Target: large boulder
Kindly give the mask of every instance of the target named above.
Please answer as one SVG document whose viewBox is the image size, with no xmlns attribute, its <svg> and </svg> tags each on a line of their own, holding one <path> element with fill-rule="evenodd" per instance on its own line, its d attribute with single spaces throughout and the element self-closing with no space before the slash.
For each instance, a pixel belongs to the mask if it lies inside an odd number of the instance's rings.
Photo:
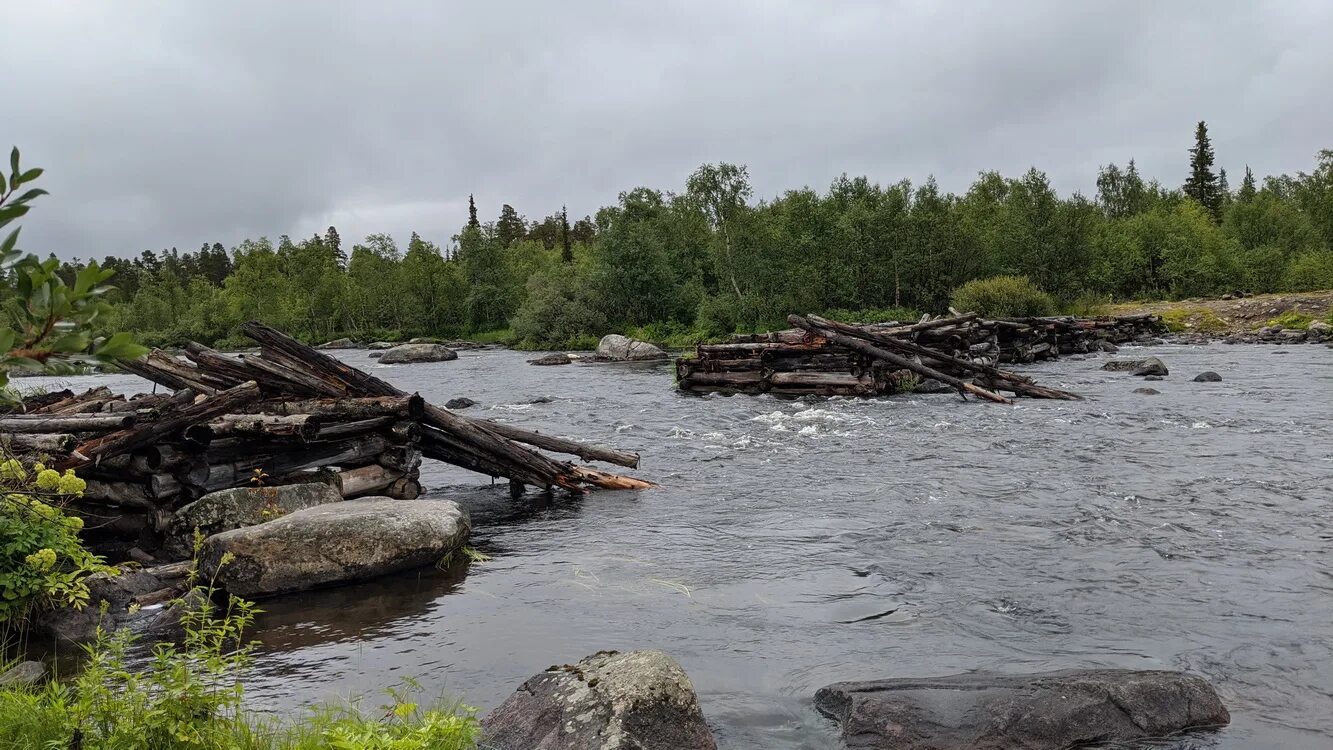
<svg viewBox="0 0 1333 750">
<path fill-rule="evenodd" d="M 448 361 L 457 359 L 456 352 L 441 344 L 421 343 L 419 344 L 405 344 L 394 347 L 384 352 L 379 361 L 384 364 L 398 364 Z"/>
<path fill-rule="evenodd" d="M 1135 368 L 1131 373 L 1136 376 L 1165 376 L 1169 374 L 1169 370 L 1161 359 L 1156 357 L 1150 357 L 1142 361 L 1139 367 Z"/>
<path fill-rule="evenodd" d="M 573 665 L 554 667 L 527 680 L 512 696 L 483 719 L 483 747 L 500 750 L 715 750 L 716 744 L 706 724 L 692 685 L 679 663 L 661 651 L 637 651 L 622 653 L 611 651 L 594 654 Z"/>
<path fill-rule="evenodd" d="M 366 348 L 370 350 L 387 350 L 399 345 L 398 343 L 386 341 L 377 341 L 368 344 Z"/>
<path fill-rule="evenodd" d="M 1101 369 L 1105 371 L 1127 371 L 1131 372 L 1142 366 L 1146 360 L 1142 359 L 1114 359 L 1106 362 L 1102 365 Z"/>
<path fill-rule="evenodd" d="M 181 559 L 190 557 L 193 553 L 193 535 L 196 528 L 205 536 L 263 523 L 300 510 L 343 500 L 342 495 L 331 485 L 316 483 L 306 483 L 272 487 L 240 488 L 227 489 L 208 494 L 178 510 L 172 520 L 165 535 L 163 549 L 171 557 Z"/>
<path fill-rule="evenodd" d="M 843 738 L 849 748 L 909 750 L 995 750 L 1020 747 L 1029 750 L 1056 750 L 1095 743 L 1118 743 L 1169 735 L 1188 729 L 1229 724 L 1229 714 L 1212 687 L 1203 678 L 1175 672 L 1097 669 L 1060 671 L 1027 675 L 977 673 L 925 679 L 898 679 L 833 684 L 816 692 L 815 707 L 841 724 Z"/>
<path fill-rule="evenodd" d="M 1221 382 L 1222 380 L 1221 375 L 1213 371 L 1205 371 L 1193 378 L 1193 382 Z"/>
<path fill-rule="evenodd" d="M 596 350 L 597 359 L 616 361 L 637 361 L 665 359 L 667 356 L 665 352 L 653 344 L 628 338 L 618 334 L 608 334 L 601 339 Z"/>
<path fill-rule="evenodd" d="M 457 397 L 448 400 L 445 404 L 445 408 L 451 410 L 459 410 L 469 408 L 476 405 L 477 402 L 467 397 Z"/>
<path fill-rule="evenodd" d="M 571 364 L 573 361 L 568 354 L 557 352 L 533 359 L 527 361 L 530 364 L 540 366 L 549 366 Z"/>
<path fill-rule="evenodd" d="M 179 580 L 161 578 L 153 572 L 141 570 L 127 569 L 116 575 L 100 573 L 85 578 L 89 593 L 89 603 L 78 609 L 65 607 L 43 610 L 38 613 L 33 624 L 37 634 L 61 643 L 82 643 L 94 640 L 99 629 L 109 633 L 124 625 L 135 624 L 152 618 L 136 606 L 141 600 L 162 598 L 165 591 L 169 596 L 178 593 Z"/>
<path fill-rule="evenodd" d="M 307 508 L 258 525 L 231 530 L 207 538 L 201 554 L 201 568 L 205 578 L 216 576 L 217 584 L 234 595 L 249 597 L 272 595 L 369 578 L 436 563 L 463 545 L 471 529 L 467 514 L 454 502 L 438 500 L 400 500 L 383 497 L 370 497 Z M 230 553 L 232 560 L 223 566 L 222 557 Z"/>
<path fill-rule="evenodd" d="M 39 684 L 46 678 L 47 670 L 45 663 L 37 661 L 21 661 L 6 671 L 0 672 L 0 688 L 15 688 L 32 687 Z"/>
<path fill-rule="evenodd" d="M 325 350 L 348 349 L 358 348 L 358 344 L 350 338 L 341 338 L 327 342 L 316 347 L 318 349 Z"/>
</svg>

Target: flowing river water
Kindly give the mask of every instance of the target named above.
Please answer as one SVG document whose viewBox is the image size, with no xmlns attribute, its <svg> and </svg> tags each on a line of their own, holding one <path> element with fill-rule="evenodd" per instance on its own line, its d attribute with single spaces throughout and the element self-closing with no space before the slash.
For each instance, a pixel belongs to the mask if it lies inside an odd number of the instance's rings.
<svg viewBox="0 0 1333 750">
<path fill-rule="evenodd" d="M 492 557 L 461 572 L 430 570 L 266 601 L 253 636 L 263 641 L 249 698 L 257 706 L 279 709 L 376 690 L 408 677 L 485 709 L 497 705 L 529 675 L 603 649 L 662 648 L 683 663 L 722 748 L 836 748 L 836 728 L 810 707 L 815 689 L 839 680 L 941 675 L 979 669 L 1018 672 L 1093 666 L 1192 670 L 1214 682 L 1233 715 L 1232 727 L 1172 744 L 1200 748 L 1333 748 L 1333 352 L 1326 348 L 1209 345 L 1125 349 L 1124 356 L 1161 355 L 1173 373 L 1157 384 L 1099 369 L 1104 357 L 1072 358 L 1027 368 L 1041 383 L 1085 394 L 1083 402 L 1023 400 L 1011 408 L 939 395 L 862 400 L 680 395 L 667 364 L 530 367 L 516 351 L 462 352 L 455 362 L 386 367 L 353 350 L 339 356 L 435 403 L 466 395 L 479 403 L 467 413 L 642 452 L 642 476 L 661 483 L 660 489 L 512 501 L 504 484 L 478 488 L 478 476 L 428 461 L 421 471 L 430 496 L 456 498 L 470 510 L 474 546 Z M 1189 382 L 1204 369 L 1222 373 L 1221 383 Z M 135 391 L 134 378 L 96 378 Z M 1162 395 L 1135 394 L 1149 384 Z"/>
</svg>

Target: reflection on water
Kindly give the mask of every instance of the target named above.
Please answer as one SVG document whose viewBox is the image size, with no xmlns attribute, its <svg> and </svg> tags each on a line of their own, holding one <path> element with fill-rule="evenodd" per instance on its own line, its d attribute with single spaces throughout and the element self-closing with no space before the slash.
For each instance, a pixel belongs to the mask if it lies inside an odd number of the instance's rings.
<svg viewBox="0 0 1333 750">
<path fill-rule="evenodd" d="M 352 351 L 340 355 L 436 402 L 467 395 L 480 403 L 467 413 L 643 451 L 643 475 L 664 485 L 653 491 L 512 502 L 503 486 L 475 488 L 475 475 L 432 463 L 422 481 L 468 506 L 476 527 L 473 544 L 494 557 L 463 572 L 432 570 L 264 602 L 256 636 L 265 642 L 253 699 L 277 708 L 375 689 L 406 677 L 492 707 L 535 671 L 603 649 L 662 648 L 679 658 L 691 676 L 724 748 L 836 748 L 833 729 L 808 706 L 814 689 L 835 680 L 944 674 L 977 669 L 1020 671 L 1099 666 L 1190 669 L 1212 679 L 1233 711 L 1233 728 L 1193 740 L 1199 748 L 1333 747 L 1333 516 L 1333 353 L 1323 347 L 1292 347 L 1279 359 L 1265 346 L 1156 347 L 1173 371 L 1154 397 L 1132 393 L 1139 379 L 1099 370 L 1102 358 L 1072 358 L 1034 368 L 1042 383 L 1090 395 L 1083 403 L 1023 401 L 1013 408 L 927 395 L 863 401 L 677 395 L 668 365 L 529 367 L 512 352 L 465 352 L 453 363 L 388 367 Z M 1221 372 L 1222 383 L 1189 383 L 1203 369 Z"/>
</svg>

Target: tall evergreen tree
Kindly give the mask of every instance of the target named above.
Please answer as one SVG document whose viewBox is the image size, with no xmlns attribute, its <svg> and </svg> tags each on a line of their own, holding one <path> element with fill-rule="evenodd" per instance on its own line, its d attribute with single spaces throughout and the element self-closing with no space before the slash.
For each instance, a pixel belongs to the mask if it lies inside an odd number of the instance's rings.
<svg viewBox="0 0 1333 750">
<path fill-rule="evenodd" d="M 469 194 L 469 202 L 468 207 L 469 217 L 467 222 L 467 226 L 473 228 L 480 228 L 480 223 L 478 217 L 477 208 L 472 194 Z"/>
<path fill-rule="evenodd" d="M 496 237 L 502 247 L 509 247 L 526 236 L 527 230 L 526 222 L 510 204 L 504 204 L 496 224 Z"/>
<path fill-rule="evenodd" d="M 1200 120 L 1196 128 L 1196 144 L 1190 149 L 1191 159 L 1191 172 L 1182 189 L 1185 194 L 1200 203 L 1212 216 L 1215 221 L 1220 221 L 1222 204 L 1222 194 L 1218 182 L 1218 177 L 1212 170 L 1215 158 L 1208 134 L 1206 123 Z"/>
<path fill-rule="evenodd" d="M 348 259 L 344 251 L 342 250 L 340 236 L 335 227 L 331 225 L 327 230 L 323 241 L 325 246 L 329 249 L 336 258 L 340 267 L 346 267 Z"/>
<path fill-rule="evenodd" d="M 1253 200 L 1257 193 L 1255 177 L 1248 164 L 1245 169 L 1245 175 L 1236 197 L 1237 201 L 1241 203 L 1247 203 Z"/>
<path fill-rule="evenodd" d="M 561 222 L 562 262 L 568 264 L 573 262 L 572 241 L 568 219 L 566 206 L 562 206 L 561 217 Z"/>
</svg>

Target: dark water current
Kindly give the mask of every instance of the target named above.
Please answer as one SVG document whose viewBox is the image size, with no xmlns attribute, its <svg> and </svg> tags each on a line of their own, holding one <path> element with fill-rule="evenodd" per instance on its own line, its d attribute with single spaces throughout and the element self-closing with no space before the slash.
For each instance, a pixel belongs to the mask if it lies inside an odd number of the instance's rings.
<svg viewBox="0 0 1333 750">
<path fill-rule="evenodd" d="M 943 396 L 787 401 L 766 397 L 688 397 L 675 393 L 669 366 L 591 365 L 531 368 L 514 352 L 463 353 L 451 363 L 384 367 L 353 351 L 344 358 L 433 401 L 467 395 L 480 403 L 469 413 L 642 451 L 642 475 L 662 483 L 659 490 L 513 502 L 503 485 L 477 490 L 477 476 L 429 462 L 422 471 L 432 496 L 457 498 L 469 508 L 476 530 L 472 544 L 493 557 L 459 575 L 430 571 L 266 602 L 255 634 L 264 644 L 250 700 L 277 709 L 376 689 L 407 677 L 489 709 L 535 672 L 604 649 L 664 648 L 686 667 L 723 748 L 837 748 L 835 729 L 809 706 L 816 688 L 837 680 L 940 675 L 978 669 L 1018 672 L 1089 666 L 1182 669 L 1204 674 L 1219 688 L 1235 720 L 1229 730 L 1187 738 L 1178 746 L 1206 748 L 1333 748 L 1333 352 L 1324 347 L 1211 346 L 1125 350 L 1164 357 L 1173 374 L 1160 384 L 1100 370 L 1101 357 L 1030 367 L 1041 382 L 1087 394 L 1085 402 L 1024 401 L 1010 408 Z M 1222 373 L 1222 383 L 1188 382 L 1205 368 Z M 1163 391 L 1155 397 L 1131 392 L 1146 384 Z"/>
</svg>

